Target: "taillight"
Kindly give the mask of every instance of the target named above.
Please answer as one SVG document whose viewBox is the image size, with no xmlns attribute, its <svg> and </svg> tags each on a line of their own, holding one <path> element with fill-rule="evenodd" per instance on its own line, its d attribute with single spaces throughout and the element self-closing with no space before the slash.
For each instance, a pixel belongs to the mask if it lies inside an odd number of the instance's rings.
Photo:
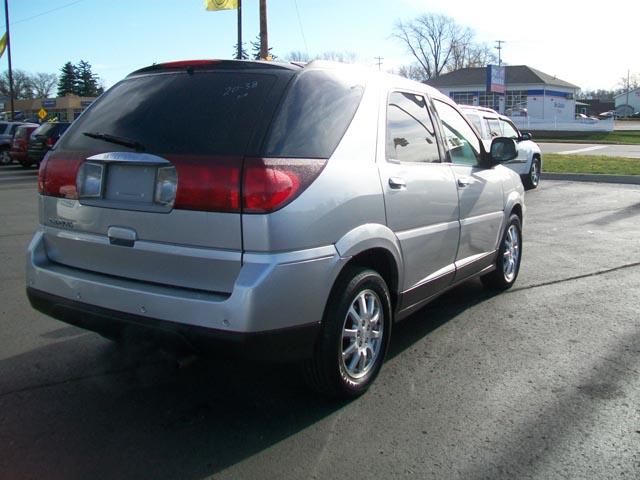
<svg viewBox="0 0 640 480">
<path fill-rule="evenodd" d="M 55 152 L 47 154 L 41 163 L 39 171 L 39 192 L 44 195 L 58 197 L 62 198 L 77 199 L 76 177 L 81 163 L 84 159 L 84 156 L 79 154 L 67 154 Z"/>
<path fill-rule="evenodd" d="M 45 141 L 45 145 L 49 147 L 53 147 L 55 143 L 55 142 L 54 138 L 50 137 L 47 137 Z"/>
<path fill-rule="evenodd" d="M 282 208 L 293 200 L 312 183 L 326 165 L 326 160 L 303 159 L 275 159 L 249 158 L 245 160 L 242 191 L 243 201 L 243 213 L 268 213 Z"/>
<path fill-rule="evenodd" d="M 174 208 L 179 209 L 224 212 L 240 212 L 240 167 L 243 160 L 239 157 L 207 157 L 191 158 L 166 156 L 176 168 L 178 180 Z"/>
</svg>

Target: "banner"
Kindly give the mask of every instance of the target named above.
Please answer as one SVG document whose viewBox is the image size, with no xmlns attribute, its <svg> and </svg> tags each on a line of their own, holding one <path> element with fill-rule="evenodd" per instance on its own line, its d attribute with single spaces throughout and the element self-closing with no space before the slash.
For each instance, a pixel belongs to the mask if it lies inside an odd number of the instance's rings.
<svg viewBox="0 0 640 480">
<path fill-rule="evenodd" d="M 205 0 L 205 6 L 206 10 L 210 11 L 227 10 L 238 9 L 238 4 L 237 0 Z"/>
<path fill-rule="evenodd" d="M 7 36 L 6 31 L 0 40 L 0 56 L 1 58 L 4 53 L 6 48 L 7 42 Z"/>
</svg>

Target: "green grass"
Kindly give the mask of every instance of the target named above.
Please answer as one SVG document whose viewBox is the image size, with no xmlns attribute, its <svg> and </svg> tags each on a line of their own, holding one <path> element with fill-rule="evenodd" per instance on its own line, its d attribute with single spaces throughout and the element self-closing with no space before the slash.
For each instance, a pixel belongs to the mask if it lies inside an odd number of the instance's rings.
<svg viewBox="0 0 640 480">
<path fill-rule="evenodd" d="M 539 137 L 534 134 L 534 141 L 541 142 L 564 142 L 587 143 L 618 144 L 640 144 L 640 130 L 630 130 L 628 131 L 619 131 L 582 134 L 573 134 L 569 133 L 565 134 L 561 132 L 542 132 Z"/>
<path fill-rule="evenodd" d="M 543 172 L 554 173 L 571 173 L 594 174 L 629 175 L 640 175 L 640 159 L 632 159 L 628 158 L 590 155 L 573 155 L 545 154 L 543 157 Z"/>
</svg>

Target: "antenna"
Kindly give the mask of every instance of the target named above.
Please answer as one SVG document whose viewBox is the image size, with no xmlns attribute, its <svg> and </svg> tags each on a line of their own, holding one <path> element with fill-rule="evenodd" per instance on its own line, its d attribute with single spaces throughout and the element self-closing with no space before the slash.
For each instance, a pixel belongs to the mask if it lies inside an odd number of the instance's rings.
<svg viewBox="0 0 640 480">
<path fill-rule="evenodd" d="M 496 46 L 495 48 L 498 50 L 498 56 L 499 58 L 498 65 L 501 66 L 501 56 L 502 44 L 507 42 L 502 40 L 496 40 L 497 45 Z"/>
</svg>

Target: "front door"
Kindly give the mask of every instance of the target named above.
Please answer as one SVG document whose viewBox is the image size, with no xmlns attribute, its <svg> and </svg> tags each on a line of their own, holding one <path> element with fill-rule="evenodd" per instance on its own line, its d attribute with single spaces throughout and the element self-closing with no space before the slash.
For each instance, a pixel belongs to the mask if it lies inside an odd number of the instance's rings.
<svg viewBox="0 0 640 480">
<path fill-rule="evenodd" d="M 445 102 L 434 100 L 440 119 L 454 174 L 459 198 L 460 240 L 456 260 L 456 282 L 480 271 L 493 263 L 504 216 L 504 203 L 501 177 L 494 169 L 485 167 L 480 164 L 480 141 L 462 114 Z"/>
<path fill-rule="evenodd" d="M 441 154 L 429 108 L 422 94 L 403 91 L 393 91 L 388 95 L 385 124 L 386 132 L 386 145 L 384 158 L 379 158 L 379 170 L 384 193 L 388 227 L 394 231 L 401 246 L 405 269 L 401 285 L 403 292 L 401 309 L 415 305 L 446 287 L 452 282 L 455 272 L 454 265 L 459 233 L 458 210 L 458 198 L 454 176 L 449 164 L 441 162 Z"/>
</svg>

